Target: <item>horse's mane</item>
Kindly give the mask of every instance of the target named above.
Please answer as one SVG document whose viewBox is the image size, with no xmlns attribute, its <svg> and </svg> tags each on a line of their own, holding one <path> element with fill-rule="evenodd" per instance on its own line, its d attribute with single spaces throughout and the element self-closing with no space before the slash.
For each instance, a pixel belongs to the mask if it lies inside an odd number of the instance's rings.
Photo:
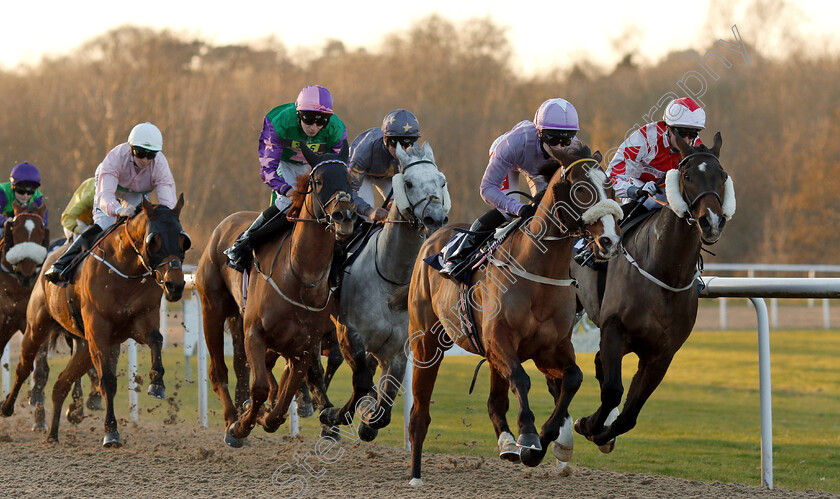
<svg viewBox="0 0 840 499">
<path fill-rule="evenodd" d="M 592 153 L 590 147 L 581 142 L 577 142 L 563 149 L 565 153 L 575 159 L 592 158 Z M 560 162 L 552 158 L 547 161 L 538 168 L 538 174 L 542 175 L 549 183 L 553 176 L 562 165 Z"/>
<path fill-rule="evenodd" d="M 290 212 L 299 212 L 302 208 L 305 200 L 305 196 L 303 193 L 307 192 L 309 187 L 308 184 L 310 175 L 308 174 L 297 176 L 295 188 L 296 194 L 291 197 L 292 203 L 290 210 Z"/>
</svg>

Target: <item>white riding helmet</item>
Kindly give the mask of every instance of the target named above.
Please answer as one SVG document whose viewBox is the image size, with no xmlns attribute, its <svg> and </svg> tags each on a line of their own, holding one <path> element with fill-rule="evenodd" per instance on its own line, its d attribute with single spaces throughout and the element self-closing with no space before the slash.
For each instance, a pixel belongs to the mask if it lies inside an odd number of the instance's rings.
<svg viewBox="0 0 840 499">
<path fill-rule="evenodd" d="M 128 143 L 132 146 L 140 147 L 152 151 L 162 151 L 162 132 L 153 124 L 149 122 L 145 122 L 136 125 L 131 131 L 128 137 Z"/>
<path fill-rule="evenodd" d="M 668 105 L 665 110 L 663 118 L 667 125 L 677 127 L 686 127 L 698 129 L 705 129 L 705 111 L 691 98 L 685 97 L 678 99 L 672 100 Z"/>
</svg>

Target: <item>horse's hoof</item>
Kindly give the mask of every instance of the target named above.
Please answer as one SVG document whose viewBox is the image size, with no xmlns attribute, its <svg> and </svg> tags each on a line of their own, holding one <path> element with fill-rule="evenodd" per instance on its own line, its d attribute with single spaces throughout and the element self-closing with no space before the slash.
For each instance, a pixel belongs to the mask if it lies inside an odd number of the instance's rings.
<svg viewBox="0 0 840 499">
<path fill-rule="evenodd" d="M 102 404 L 102 400 L 101 395 L 97 394 L 96 395 L 90 394 L 87 399 L 85 405 L 89 410 L 94 411 L 98 411 L 103 410 Z"/>
<path fill-rule="evenodd" d="M 322 410 L 319 416 L 319 419 L 322 424 L 329 426 L 336 426 L 342 423 L 339 416 L 340 408 L 334 407 L 330 407 Z"/>
<path fill-rule="evenodd" d="M 545 455 L 543 451 L 530 448 L 522 448 L 520 451 L 520 455 L 521 463 L 526 466 L 531 467 L 535 467 L 539 465 Z"/>
<path fill-rule="evenodd" d="M 570 462 L 573 453 L 574 441 L 572 429 L 573 424 L 572 423 L 571 417 L 567 416 L 560 428 L 557 438 L 552 442 L 551 447 L 552 452 L 557 459 L 562 462 Z"/>
<path fill-rule="evenodd" d="M 583 426 L 584 428 L 584 422 L 585 418 L 578 418 L 574 423 L 574 430 L 579 434 L 588 437 L 588 436 L 584 431 Z"/>
<path fill-rule="evenodd" d="M 243 412 L 246 411 L 248 411 L 252 405 L 252 399 L 248 398 L 242 404 L 242 408 Z"/>
<path fill-rule="evenodd" d="M 421 478 L 412 478 L 409 483 L 410 486 L 414 487 L 418 487 L 423 485 L 423 482 Z"/>
<path fill-rule="evenodd" d="M 42 421 L 36 421 L 33 425 L 31 429 L 34 432 L 42 431 L 46 431 L 47 429 L 47 425 Z"/>
<path fill-rule="evenodd" d="M 0 416 L 4 417 L 9 417 L 13 415 L 14 411 L 14 404 L 8 404 L 4 403 L 0 408 Z"/>
<path fill-rule="evenodd" d="M 336 426 L 331 427 L 326 425 L 322 425 L 320 435 L 322 437 L 329 438 L 337 442 L 341 441 L 341 435 L 338 427 Z"/>
<path fill-rule="evenodd" d="M 518 463 L 521 461 L 520 456 L 520 448 L 517 446 L 512 434 L 508 432 L 502 432 L 499 437 L 498 442 L 498 448 L 500 452 L 499 457 L 504 460 L 514 463 Z"/>
<path fill-rule="evenodd" d="M 535 433 L 531 434 L 524 433 L 519 436 L 516 442 L 517 446 L 523 449 L 529 449 L 539 451 L 543 449 L 541 444 L 539 435 Z"/>
<path fill-rule="evenodd" d="M 46 440 L 47 443 L 51 444 L 55 444 L 59 443 L 58 437 L 56 436 L 50 435 Z"/>
<path fill-rule="evenodd" d="M 310 402 L 304 404 L 298 404 L 297 411 L 297 415 L 301 418 L 308 418 L 314 416 L 314 408 L 312 403 Z"/>
<path fill-rule="evenodd" d="M 31 393 L 29 399 L 29 404 L 31 407 L 35 407 L 39 404 L 44 405 L 45 403 L 45 397 L 44 393 L 37 394 Z"/>
<path fill-rule="evenodd" d="M 75 425 L 80 424 L 84 419 L 84 415 L 83 410 L 81 405 L 76 407 L 70 406 L 66 411 L 65 415 L 68 422 Z"/>
<path fill-rule="evenodd" d="M 155 398 L 165 400 L 166 398 L 165 386 L 161 384 L 150 384 L 148 387 L 147 394 Z"/>
<path fill-rule="evenodd" d="M 602 453 L 607 454 L 611 453 L 614 449 L 615 447 L 616 439 L 614 438 L 608 442 L 602 445 L 599 445 L 598 448 Z"/>
<path fill-rule="evenodd" d="M 358 430 L 359 438 L 363 441 L 368 442 L 373 441 L 376 437 L 378 433 L 378 429 L 375 429 L 369 426 L 364 424 L 360 424 Z"/>
<path fill-rule="evenodd" d="M 573 452 L 573 447 L 568 447 L 561 444 L 555 441 L 556 442 L 552 442 L 551 447 L 552 452 L 557 459 L 562 462 L 568 463 L 571 459 Z"/>
<path fill-rule="evenodd" d="M 103 446 L 107 448 L 119 448 L 123 445 L 120 439 L 120 434 L 116 431 L 110 431 L 112 432 L 107 432 L 103 440 Z"/>
<path fill-rule="evenodd" d="M 242 447 L 244 440 L 243 438 L 239 438 L 234 436 L 232 432 L 237 426 L 238 422 L 234 422 L 225 432 L 224 442 L 229 446 L 233 448 L 238 448 Z"/>
</svg>

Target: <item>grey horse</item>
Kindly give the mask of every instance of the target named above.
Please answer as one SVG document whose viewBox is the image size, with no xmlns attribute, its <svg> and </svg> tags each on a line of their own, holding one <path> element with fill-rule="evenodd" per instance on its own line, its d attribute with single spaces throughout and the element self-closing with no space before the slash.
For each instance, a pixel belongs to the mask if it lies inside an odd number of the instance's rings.
<svg viewBox="0 0 840 499">
<path fill-rule="evenodd" d="M 324 409 L 319 418 L 326 425 L 350 425 L 357 408 L 362 420 L 358 430 L 359 437 L 367 442 L 373 440 L 379 429 L 389 425 L 394 398 L 401 389 L 407 361 L 404 346 L 408 336 L 408 311 L 395 312 L 388 307 L 388 300 L 396 289 L 407 284 L 410 279 L 416 257 L 426 237 L 448 223 L 450 201 L 445 177 L 437 168 L 431 146 L 426 142 L 421 146 L 413 146 L 404 151 L 398 144 L 399 173 L 392 180 L 394 202 L 384 227 L 370 237 L 346 271 L 339 296 L 338 313 L 334 316 L 341 352 L 353 372 L 353 394 L 345 406 Z M 374 393 L 373 374 L 377 363 L 382 369 L 378 388 Z"/>
</svg>

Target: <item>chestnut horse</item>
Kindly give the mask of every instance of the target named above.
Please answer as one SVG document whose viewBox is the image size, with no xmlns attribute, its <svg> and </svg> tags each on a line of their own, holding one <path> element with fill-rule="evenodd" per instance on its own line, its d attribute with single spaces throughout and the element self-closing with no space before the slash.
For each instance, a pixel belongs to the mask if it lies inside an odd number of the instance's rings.
<svg viewBox="0 0 840 499">
<path fill-rule="evenodd" d="M 196 275 L 196 288 L 201 301 L 205 338 L 211 363 L 210 372 L 213 388 L 222 401 L 226 426 L 225 443 L 238 448 L 258 422 L 267 432 L 273 432 L 283 423 L 292 398 L 301 383 L 305 372 L 315 365 L 322 337 L 333 328 L 330 318 L 333 291 L 328 280 L 336 240 L 351 236 L 356 216 L 353 209 L 345 143 L 341 153 L 317 155 L 304 146 L 302 150 L 312 169 L 308 177 L 300 177 L 294 209 L 300 204 L 300 215 L 292 229 L 277 240 L 260 245 L 251 269 L 244 275 L 227 267 L 223 252 L 254 219 L 257 213 L 241 212 L 229 216 L 216 227 L 200 260 Z M 224 333 L 222 325 L 226 319 L 242 325 L 246 356 L 253 374 L 250 390 L 251 402 L 239 419 L 228 390 L 228 377 L 223 348 Z M 266 365 L 269 350 L 284 357 L 287 363 L 279 382 L 279 394 L 269 414 L 264 411 L 263 405 L 270 395 L 270 372 Z M 314 394 L 324 406 L 330 406 L 322 380 Z M 247 284 L 243 287 L 243 278 L 249 278 Z M 243 300 L 243 288 L 247 290 Z"/>
<path fill-rule="evenodd" d="M 473 353 L 483 353 L 491 369 L 491 384 L 488 408 L 504 458 L 521 460 L 527 466 L 536 466 L 544 456 L 548 445 L 555 440 L 565 447 L 565 456 L 571 452 L 571 421 L 567 409 L 582 380 L 582 374 L 576 363 L 571 337 L 575 314 L 575 292 L 568 272 L 574 238 L 584 237 L 594 242 L 598 256 L 606 260 L 617 254 L 619 239 L 617 222 L 622 215 L 606 176 L 599 165 L 600 153 L 592 155 L 586 146 L 560 156 L 562 165 L 553 160 L 542 168 L 541 175 L 551 179 L 534 216 L 508 237 L 490 259 L 492 265 L 483 265 L 474 273 L 468 299 L 472 305 L 480 350 L 461 332 L 457 303 L 459 299 L 458 286 L 424 263 L 423 259 L 440 252 L 455 233 L 452 225 L 436 232 L 422 247 L 416 261 L 408 293 L 409 341 L 413 357 L 413 406 L 410 417 L 409 434 L 412 447 L 412 485 L 421 485 L 421 460 L 423 444 L 431 420 L 429 411 L 430 399 L 444 351 L 454 343 Z M 531 358 L 545 375 L 555 402 L 555 408 L 538 436 L 528 400 L 530 380 L 521 363 Z M 509 385 L 519 404 L 519 437 L 515 444 L 506 420 Z"/>
<path fill-rule="evenodd" d="M 181 299 L 185 285 L 182 263 L 190 242 L 178 219 L 184 201 L 181 195 L 174 209 L 152 204 L 144 198 L 141 211 L 131 219 L 118 221 L 115 229 L 96 243 L 92 252 L 74 271 L 69 283 L 62 288 L 39 277 L 28 305 L 26 330 L 21 347 L 21 359 L 17 367 L 14 387 L 0 408 L 0 416 L 11 416 L 21 386 L 32 370 L 34 360 L 39 349 L 50 336 L 69 332 L 88 341 L 88 348 L 77 348 L 64 371 L 59 375 L 52 392 L 53 414 L 48 441 L 57 442 L 61 408 L 73 382 L 87 372 L 92 362 L 99 374 L 100 388 L 106 399 L 105 436 L 102 444 L 107 447 L 121 447 L 113 405 L 117 387 L 116 360 L 112 355 L 112 347 L 130 338 L 151 347 L 153 359 L 150 394 L 163 397 L 163 366 L 161 360 L 162 335 L 159 331 L 159 310 L 162 293 L 170 303 Z M 48 257 L 46 267 L 59 256 L 57 252 Z"/>
<path fill-rule="evenodd" d="M 573 274 L 579 281 L 578 297 L 590 318 L 601 330 L 600 350 L 595 357 L 596 376 L 601 386 L 601 405 L 592 415 L 576 420 L 575 430 L 594 442 L 606 454 L 614 449 L 615 437 L 633 429 L 643 405 L 662 380 L 675 354 L 688 337 L 695 323 L 699 290 L 696 282 L 701 246 L 714 244 L 721 236 L 724 225 L 735 212 L 735 198 L 733 182 L 719 163 L 721 136 L 717 132 L 711 150 L 702 145 L 694 149 L 678 136 L 676 142 L 682 158 L 677 169 L 668 171 L 665 183 L 668 205 L 625 235 L 623 256 L 609 261 L 603 298 L 599 300 L 596 271 L 574 264 Z M 638 368 L 632 380 L 623 409 L 619 415 L 618 409 L 624 390 L 621 379 L 622 358 L 631 351 L 639 357 Z"/>
</svg>

